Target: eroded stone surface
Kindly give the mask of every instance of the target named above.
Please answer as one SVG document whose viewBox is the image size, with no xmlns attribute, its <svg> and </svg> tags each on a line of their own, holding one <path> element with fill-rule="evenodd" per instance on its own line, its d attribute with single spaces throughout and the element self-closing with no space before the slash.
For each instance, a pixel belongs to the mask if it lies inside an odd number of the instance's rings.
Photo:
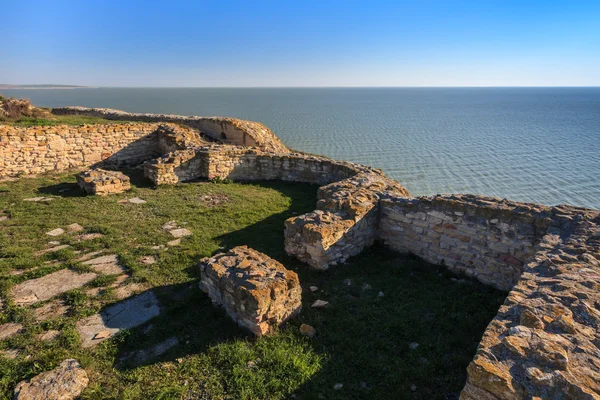
<svg viewBox="0 0 600 400">
<path fill-rule="evenodd" d="M 178 228 L 169 231 L 172 236 L 176 238 L 179 238 L 192 235 L 192 232 L 189 230 L 185 228 Z"/>
<path fill-rule="evenodd" d="M 49 319 L 61 317 L 66 315 L 69 309 L 69 307 L 61 300 L 55 300 L 45 304 L 38 308 L 34 308 L 34 314 L 36 322 L 44 321 Z"/>
<path fill-rule="evenodd" d="M 57 295 L 82 286 L 91 281 L 98 276 L 94 273 L 79 273 L 66 269 L 58 271 L 39 278 L 30 280 L 21 283 L 13 287 L 11 292 L 15 302 L 18 305 L 24 305 L 47 300 Z"/>
<path fill-rule="evenodd" d="M 61 228 L 57 228 L 45 233 L 48 235 L 54 237 L 61 235 L 66 232 L 65 231 L 65 230 Z"/>
<path fill-rule="evenodd" d="M 600 268 L 596 261 L 600 259 L 600 216 L 592 220 L 580 216 L 573 219 L 573 225 L 563 227 L 561 235 L 547 234 L 541 241 L 533 258 L 494 319 L 487 328 L 474 359 L 468 369 L 468 381 L 461 395 L 462 400 L 509 398 L 573 399 L 600 399 L 600 358 L 598 330 L 600 326 Z"/>
<path fill-rule="evenodd" d="M 72 400 L 78 397 L 90 382 L 86 372 L 75 359 L 66 359 L 58 367 L 53 370 L 42 373 L 36 376 L 29 381 L 22 381 L 15 387 L 14 400 Z"/>
<path fill-rule="evenodd" d="M 78 321 L 76 325 L 78 331 L 82 342 L 82 347 L 86 348 L 94 346 L 115 335 L 123 329 L 130 329 L 140 325 L 159 315 L 160 311 L 158 300 L 152 291 L 146 291 L 140 295 L 110 306 L 99 313 Z"/>
<path fill-rule="evenodd" d="M 0 340 L 3 340 L 11 337 L 15 335 L 20 332 L 23 328 L 24 327 L 20 324 L 16 323 L 8 323 L 0 325 Z"/>
<path fill-rule="evenodd" d="M 115 274 L 123 274 L 124 268 L 118 264 L 118 259 L 117 255 L 112 255 L 107 255 L 85 261 L 81 264 L 90 266 L 94 271 L 100 274 L 110 275 Z"/>
<path fill-rule="evenodd" d="M 110 171 L 98 168 L 96 168 L 82 172 L 77 175 L 77 182 L 81 189 L 88 194 L 105 196 L 104 195 L 120 193 L 131 189 L 130 178 L 118 171 Z"/>
<path fill-rule="evenodd" d="M 38 339 L 42 341 L 50 341 L 55 339 L 60 335 L 60 331 L 56 330 L 50 330 L 48 331 L 38 335 Z"/>
<path fill-rule="evenodd" d="M 301 311 L 301 289 L 297 274 L 288 270 L 281 264 L 262 253 L 244 246 L 239 246 L 227 252 L 218 254 L 200 261 L 201 279 L 200 287 L 210 297 L 214 304 L 222 306 L 234 321 L 257 335 L 267 334 L 273 327 L 281 324 Z"/>
</svg>

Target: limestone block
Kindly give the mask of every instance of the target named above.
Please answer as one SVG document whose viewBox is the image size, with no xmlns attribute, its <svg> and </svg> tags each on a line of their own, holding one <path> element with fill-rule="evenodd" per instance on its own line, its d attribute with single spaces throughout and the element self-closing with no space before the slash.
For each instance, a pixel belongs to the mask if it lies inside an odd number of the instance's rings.
<svg viewBox="0 0 600 400">
<path fill-rule="evenodd" d="M 89 194 L 96 195 L 104 195 L 120 193 L 129 190 L 131 187 L 129 177 L 118 171 L 110 171 L 97 168 L 82 172 L 77 175 L 77 182 L 82 190 Z"/>
<path fill-rule="evenodd" d="M 207 293 L 215 305 L 221 305 L 230 317 L 239 325 L 248 329 L 256 335 L 263 335 L 269 333 L 275 327 L 280 325 L 300 312 L 302 306 L 301 301 L 301 289 L 298 277 L 295 272 L 287 270 L 283 265 L 264 254 L 245 246 L 238 246 L 225 253 L 221 253 L 209 258 L 205 258 L 200 261 L 201 277 L 200 288 Z"/>
</svg>

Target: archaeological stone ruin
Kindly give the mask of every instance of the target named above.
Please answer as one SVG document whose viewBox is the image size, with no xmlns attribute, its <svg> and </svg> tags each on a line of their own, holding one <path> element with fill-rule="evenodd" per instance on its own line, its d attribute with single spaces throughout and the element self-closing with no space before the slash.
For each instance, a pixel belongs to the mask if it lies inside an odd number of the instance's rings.
<svg viewBox="0 0 600 400">
<path fill-rule="evenodd" d="M 302 307 L 300 282 L 296 273 L 287 269 L 280 263 L 264 254 L 245 246 L 238 246 L 225 253 L 220 253 L 212 257 L 201 260 L 200 264 L 201 272 L 201 289 L 210 297 L 214 304 L 222 306 L 233 320 L 241 326 L 246 328 L 256 335 L 266 334 L 300 312 Z"/>
<path fill-rule="evenodd" d="M 112 124 L 24 128 L 0 125 L 0 178 L 12 178 L 52 171 L 92 168 L 81 175 L 84 182 L 96 185 L 87 192 L 100 195 L 104 174 L 125 167 L 143 167 L 145 177 L 156 186 L 205 179 L 221 178 L 241 181 L 279 180 L 320 184 L 315 211 L 286 220 L 285 227 L 285 251 L 315 269 L 342 268 L 345 261 L 379 240 L 397 252 L 409 253 L 509 293 L 508 297 L 488 326 L 468 371 L 468 380 L 461 394 L 462 400 L 531 399 L 600 399 L 600 211 L 568 206 L 551 207 L 471 195 L 439 195 L 413 198 L 401 184 L 385 176 L 381 170 L 362 165 L 291 151 L 263 124 L 235 119 L 128 113 L 116 110 L 69 107 L 52 110 L 54 114 L 94 116 L 114 120 Z M 243 246 L 201 261 L 202 289 L 239 324 L 260 335 L 299 312 L 301 292 L 297 275 L 263 254 Z M 50 295 L 25 286 L 16 288 L 14 295 L 24 304 Z M 87 327 L 104 324 L 111 316 L 101 316 L 80 328 L 93 342 L 98 332 Z M 108 184 L 119 190 L 126 188 L 125 182 Z M 108 337 L 119 327 L 109 329 Z M 50 282 L 49 291 L 58 284 Z"/>
</svg>

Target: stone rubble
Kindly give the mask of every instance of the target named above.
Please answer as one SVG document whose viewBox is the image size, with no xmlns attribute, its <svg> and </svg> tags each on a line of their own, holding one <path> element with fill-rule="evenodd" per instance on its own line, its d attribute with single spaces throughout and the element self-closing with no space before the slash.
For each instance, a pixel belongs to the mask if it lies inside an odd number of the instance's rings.
<svg viewBox="0 0 600 400">
<path fill-rule="evenodd" d="M 272 331 L 274 327 L 279 326 L 300 312 L 302 306 L 301 301 L 301 289 L 297 273 L 288 270 L 281 264 L 262 253 L 245 246 L 238 246 L 228 251 L 200 261 L 201 280 L 200 287 L 210 297 L 214 304 L 222 306 L 230 317 L 239 325 L 246 328 L 256 335 L 263 335 Z"/>
<path fill-rule="evenodd" d="M 94 168 L 77 174 L 77 183 L 81 189 L 81 190 L 90 195 L 96 195 L 105 196 L 105 195 L 122 193 L 131 189 L 130 178 L 119 171 L 111 171 L 98 168 Z"/>
</svg>

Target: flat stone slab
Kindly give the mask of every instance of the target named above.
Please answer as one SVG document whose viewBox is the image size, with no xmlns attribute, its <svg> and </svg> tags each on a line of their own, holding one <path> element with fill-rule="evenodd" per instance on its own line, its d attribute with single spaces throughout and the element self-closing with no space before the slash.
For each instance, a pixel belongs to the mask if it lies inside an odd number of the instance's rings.
<svg viewBox="0 0 600 400">
<path fill-rule="evenodd" d="M 53 198 L 45 197 L 35 197 L 33 198 L 29 198 L 23 199 L 23 201 L 34 202 L 49 201 L 53 200 Z"/>
<path fill-rule="evenodd" d="M 61 317 L 66 315 L 70 307 L 61 300 L 56 300 L 47 303 L 38 308 L 34 309 L 35 320 L 38 322 L 47 320 L 49 319 Z"/>
<path fill-rule="evenodd" d="M 60 331 L 56 330 L 50 330 L 46 332 L 41 334 L 40 334 L 37 336 L 39 340 L 44 341 L 50 341 L 55 339 L 60 335 Z"/>
<path fill-rule="evenodd" d="M 142 204 L 146 203 L 146 200 L 140 199 L 142 198 L 135 197 L 130 199 L 129 198 L 128 202 L 134 204 Z"/>
<path fill-rule="evenodd" d="M 118 274 L 122 274 L 125 269 L 118 264 L 118 259 L 117 255 L 107 255 L 85 261 L 81 264 L 90 266 L 95 272 L 102 274 L 109 275 Z"/>
<path fill-rule="evenodd" d="M 129 354 L 119 360 L 123 363 L 129 364 L 135 366 L 143 364 L 162 355 L 172 348 L 179 344 L 177 337 L 170 337 L 165 340 L 147 349 L 140 350 Z"/>
<path fill-rule="evenodd" d="M 87 386 L 90 381 L 86 372 L 75 359 L 66 359 L 58 367 L 53 370 L 42 373 L 36 376 L 29 381 L 22 381 L 16 386 L 14 394 L 14 400 L 72 400 L 78 397 Z"/>
<path fill-rule="evenodd" d="M 87 348 L 97 345 L 103 341 L 112 337 L 124 329 L 130 329 L 140 325 L 159 315 L 160 312 L 158 300 L 152 291 L 146 291 L 146 292 L 119 303 L 110 306 L 99 313 L 78 321 L 76 325 L 78 331 L 82 342 L 82 347 Z"/>
<path fill-rule="evenodd" d="M 17 349 L 10 349 L 6 350 L 0 350 L 0 356 L 9 359 L 15 359 L 20 353 L 21 352 Z"/>
<path fill-rule="evenodd" d="M 76 223 L 74 223 L 67 226 L 68 231 L 72 233 L 84 231 L 84 227 Z"/>
<path fill-rule="evenodd" d="M 17 305 L 25 305 L 47 300 L 55 296 L 70 290 L 83 286 L 97 277 L 96 273 L 78 273 L 68 269 L 64 269 L 59 271 L 49 274 L 40 278 L 29 280 L 17 285 L 12 288 L 12 295 Z"/>
<path fill-rule="evenodd" d="M 48 232 L 45 233 L 48 235 L 54 237 L 61 235 L 65 233 L 65 230 L 61 228 L 57 228 Z"/>
<path fill-rule="evenodd" d="M 36 256 L 40 256 L 45 254 L 54 252 L 68 248 L 71 246 L 64 244 L 66 245 L 58 245 L 35 253 Z"/>
<path fill-rule="evenodd" d="M 15 335 L 21 331 L 23 327 L 21 324 L 15 323 L 5 323 L 7 324 L 0 325 L 0 340 L 3 340 Z"/>
<path fill-rule="evenodd" d="M 179 238 L 192 235 L 192 232 L 189 230 L 185 228 L 177 228 L 179 229 L 174 229 L 169 231 L 172 236 L 176 238 Z"/>
<path fill-rule="evenodd" d="M 103 234 L 99 233 L 84 233 L 76 236 L 74 237 L 78 240 L 76 241 L 85 241 L 100 238 L 104 236 Z"/>
</svg>

